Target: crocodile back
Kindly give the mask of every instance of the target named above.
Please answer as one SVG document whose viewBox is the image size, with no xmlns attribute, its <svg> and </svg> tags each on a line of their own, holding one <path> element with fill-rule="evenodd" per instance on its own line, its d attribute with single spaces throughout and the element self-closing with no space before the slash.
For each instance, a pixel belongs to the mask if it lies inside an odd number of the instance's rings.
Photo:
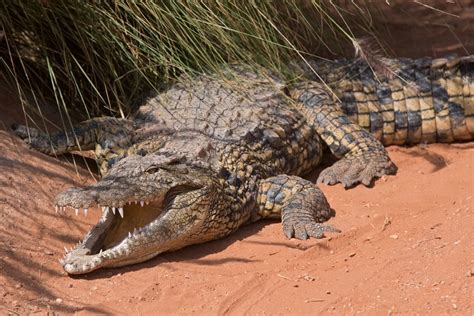
<svg viewBox="0 0 474 316">
<path fill-rule="evenodd" d="M 215 78 L 204 75 L 181 81 L 162 93 L 145 101 L 136 115 L 135 120 L 141 128 L 137 133 L 145 138 L 151 135 L 159 139 L 150 143 L 157 147 L 150 150 L 159 152 L 176 151 L 182 153 L 192 159 L 197 159 L 216 165 L 242 169 L 246 165 L 252 165 L 252 172 L 265 177 L 281 173 L 300 174 L 311 169 L 319 162 L 321 155 L 321 143 L 316 133 L 306 122 L 304 116 L 293 108 L 291 101 L 282 90 L 285 86 L 280 80 L 267 72 L 247 71 L 243 69 L 233 69 L 223 77 Z M 138 140 L 142 147 L 145 141 Z"/>
<path fill-rule="evenodd" d="M 342 104 L 342 110 L 354 122 L 368 130 L 386 145 L 413 144 L 423 142 L 447 142 L 472 140 L 474 136 L 474 56 L 434 59 L 429 58 L 413 59 L 391 59 L 383 60 L 387 68 L 388 75 L 377 75 L 368 64 L 359 60 L 341 60 L 334 62 L 311 62 L 312 66 L 333 91 Z M 317 77 L 306 71 L 312 80 Z"/>
</svg>

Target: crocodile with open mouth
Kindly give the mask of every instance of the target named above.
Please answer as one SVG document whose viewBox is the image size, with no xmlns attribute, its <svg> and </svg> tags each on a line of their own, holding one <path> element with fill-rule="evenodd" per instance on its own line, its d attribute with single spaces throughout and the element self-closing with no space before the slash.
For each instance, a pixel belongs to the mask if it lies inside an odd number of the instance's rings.
<svg viewBox="0 0 474 316">
<path fill-rule="evenodd" d="M 234 65 L 218 76 L 202 75 L 181 80 L 167 89 L 146 99 L 131 119 L 107 117 L 94 118 L 79 124 L 70 131 L 48 134 L 20 125 L 13 126 L 14 132 L 37 150 L 47 154 L 56 155 L 78 150 L 94 150 L 103 177 L 98 183 L 81 188 L 70 188 L 56 197 L 55 206 L 62 211 L 68 207 L 86 213 L 90 207 L 102 206 L 102 217 L 73 250 L 67 252 L 61 263 L 68 274 L 81 274 L 105 267 L 116 267 L 142 262 L 164 252 L 226 236 L 244 224 L 264 218 L 281 218 L 285 237 L 302 239 L 323 237 L 326 232 L 339 232 L 337 228 L 323 223 L 335 215 L 320 189 L 314 184 L 300 177 L 318 165 L 326 147 L 340 160 L 320 173 L 318 182 L 329 184 L 342 183 L 346 188 L 358 184 L 370 185 L 376 177 L 397 172 L 383 145 L 442 141 L 446 142 L 471 140 L 474 136 L 473 57 L 406 60 L 391 60 L 395 77 L 377 77 L 363 61 L 314 62 L 306 65 L 314 69 L 325 82 L 319 82 L 305 66 L 302 78 L 288 83 L 269 71 Z"/>
</svg>

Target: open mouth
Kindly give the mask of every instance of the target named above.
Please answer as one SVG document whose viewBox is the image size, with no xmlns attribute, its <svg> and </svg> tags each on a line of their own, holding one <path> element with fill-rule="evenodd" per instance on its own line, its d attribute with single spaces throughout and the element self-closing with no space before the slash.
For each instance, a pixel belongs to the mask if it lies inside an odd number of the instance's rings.
<svg viewBox="0 0 474 316">
<path fill-rule="evenodd" d="M 99 223 L 92 228 L 90 238 L 84 240 L 84 247 L 90 250 L 90 254 L 97 254 L 118 246 L 124 241 L 147 231 L 148 226 L 154 221 L 159 219 L 160 215 L 166 210 L 163 207 L 163 197 L 158 197 L 157 199 L 145 202 L 127 202 L 127 205 L 120 207 L 103 207 L 103 215 Z"/>
<path fill-rule="evenodd" d="M 161 219 L 166 215 L 167 211 L 173 204 L 175 199 L 178 195 L 187 193 L 197 188 L 189 186 L 176 186 L 145 200 L 130 200 L 126 202 L 117 202 L 109 203 L 115 206 L 102 206 L 102 216 L 99 221 L 86 235 L 83 240 L 74 249 L 66 250 L 65 258 L 59 261 L 68 273 L 73 274 L 85 273 L 104 266 L 103 261 L 108 260 L 107 266 L 118 266 L 143 261 L 151 257 L 142 247 L 134 255 L 124 259 L 117 259 L 132 250 L 134 244 L 146 244 L 147 237 L 152 235 L 159 225 Z M 68 190 L 57 197 L 59 201 L 55 208 L 62 211 L 68 208 L 74 209 L 76 214 L 80 214 L 80 209 L 68 203 L 61 203 L 61 199 L 68 196 Z M 69 191 L 72 196 L 71 200 L 77 200 L 74 195 L 86 195 L 84 190 Z M 94 206 L 94 202 L 88 200 L 86 205 L 83 209 L 84 214 L 87 215 L 89 207 Z"/>
</svg>

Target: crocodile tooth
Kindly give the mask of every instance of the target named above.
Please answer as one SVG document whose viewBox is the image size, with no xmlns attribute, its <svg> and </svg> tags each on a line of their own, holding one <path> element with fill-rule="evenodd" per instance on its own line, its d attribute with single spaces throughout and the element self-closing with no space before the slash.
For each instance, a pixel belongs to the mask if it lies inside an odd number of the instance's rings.
<svg viewBox="0 0 474 316">
<path fill-rule="evenodd" d="M 145 201 L 146 205 L 149 205 L 150 201 L 146 201 L 146 203 Z"/>
<path fill-rule="evenodd" d="M 99 255 L 101 254 L 103 250 L 101 249 L 100 248 Z"/>
<path fill-rule="evenodd" d="M 75 212 L 76 216 L 80 215 L 79 214 L 79 209 L 77 208 L 76 207 Z"/>
<path fill-rule="evenodd" d="M 119 213 L 122 218 L 124 217 L 124 212 L 123 207 L 119 207 L 118 210 Z"/>
<path fill-rule="evenodd" d="M 138 204 L 138 201 L 136 200 L 134 201 L 135 205 Z"/>
<path fill-rule="evenodd" d="M 84 208 L 83 211 L 85 216 L 89 215 L 88 214 L 88 208 Z"/>
<path fill-rule="evenodd" d="M 58 213 L 58 206 L 56 205 L 53 207 L 55 208 L 55 212 Z"/>
<path fill-rule="evenodd" d="M 110 208 L 108 207 L 104 207 L 104 212 L 107 214 L 109 212 Z"/>
<path fill-rule="evenodd" d="M 64 248 L 66 255 L 68 252 L 68 250 L 65 246 Z"/>
<path fill-rule="evenodd" d="M 140 201 L 141 208 L 142 207 L 144 206 L 144 201 Z"/>
<path fill-rule="evenodd" d="M 128 232 L 128 238 L 131 238 L 132 236 L 131 232 Z"/>
<path fill-rule="evenodd" d="M 115 216 L 116 213 L 116 208 L 114 207 L 112 207 L 112 211 Z"/>
</svg>

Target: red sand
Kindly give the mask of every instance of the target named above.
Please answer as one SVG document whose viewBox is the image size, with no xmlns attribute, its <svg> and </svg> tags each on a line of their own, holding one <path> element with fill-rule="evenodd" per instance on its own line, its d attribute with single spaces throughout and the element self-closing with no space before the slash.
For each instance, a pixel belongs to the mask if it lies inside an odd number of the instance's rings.
<svg viewBox="0 0 474 316">
<path fill-rule="evenodd" d="M 337 215 L 331 222 L 344 231 L 340 234 L 332 234 L 329 239 L 302 241 L 284 239 L 279 222 L 261 222 L 246 226 L 228 238 L 187 248 L 160 256 L 145 263 L 125 268 L 104 270 L 88 275 L 73 278 L 64 274 L 58 262 L 64 246 L 71 247 L 99 217 L 98 211 L 94 209 L 88 217 L 55 213 L 51 203 L 56 194 L 67 187 L 91 182 L 90 177 L 82 168 L 78 177 L 72 166 L 31 150 L 5 132 L 0 130 L 0 314 L 53 310 L 59 312 L 146 314 L 156 313 L 191 314 L 280 314 L 315 313 L 354 314 L 409 313 L 456 313 L 468 315 L 472 313 L 473 266 L 474 144 L 435 145 L 407 148 L 389 147 L 390 155 L 399 168 L 398 175 L 379 180 L 373 188 L 357 187 L 347 191 L 340 186 L 322 187 Z"/>
</svg>

